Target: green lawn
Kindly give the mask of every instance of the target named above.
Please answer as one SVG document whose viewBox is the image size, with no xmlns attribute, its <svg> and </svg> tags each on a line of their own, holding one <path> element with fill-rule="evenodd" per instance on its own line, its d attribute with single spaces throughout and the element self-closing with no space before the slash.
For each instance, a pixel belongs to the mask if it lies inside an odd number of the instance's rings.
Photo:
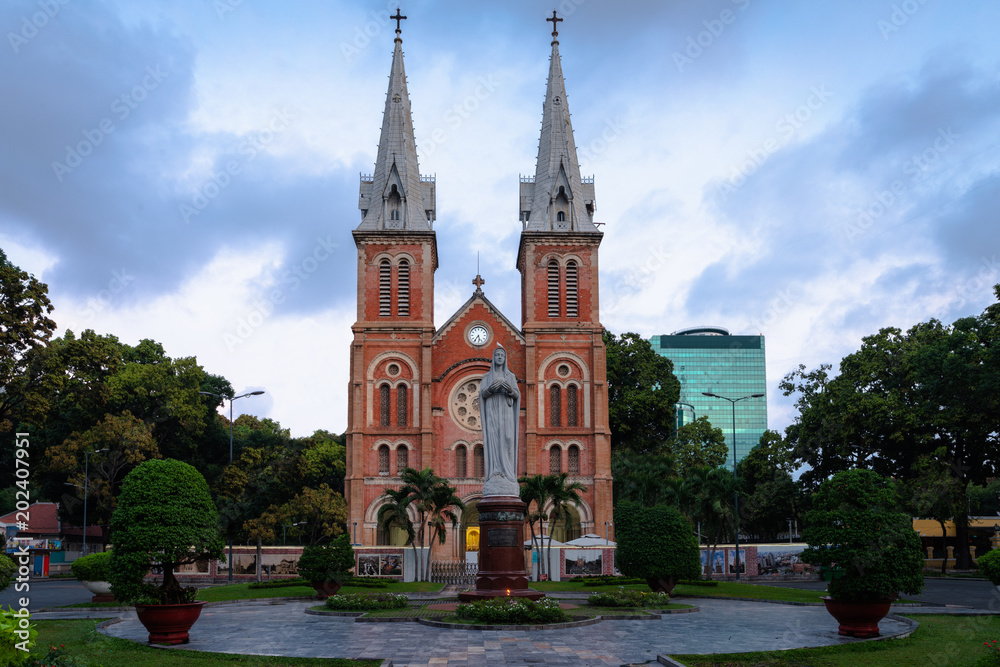
<svg viewBox="0 0 1000 667">
<path fill-rule="evenodd" d="M 719 597 L 735 597 L 790 602 L 810 602 L 819 603 L 826 592 L 763 585 L 719 581 L 717 586 L 705 586 L 678 584 L 671 595 L 676 596 L 693 595 Z M 614 590 L 619 587 L 613 585 L 601 586 L 587 586 L 571 581 L 560 582 L 531 582 L 530 587 L 540 591 L 565 592 L 592 592 Z M 624 585 L 625 589 L 649 591 L 650 589 L 644 584 Z"/>
<path fill-rule="evenodd" d="M 43 658 L 48 647 L 63 645 L 68 654 L 79 660 L 83 667 L 135 667 L 140 665 L 144 667 L 212 667 L 218 665 L 240 665 L 246 667 L 314 666 L 319 667 L 376 667 L 381 664 L 380 660 L 314 659 L 250 656 L 186 651 L 170 651 L 150 647 L 128 640 L 108 637 L 95 630 L 96 622 L 92 620 L 45 620 L 35 622 L 38 634 L 36 647 L 46 647 L 35 653 Z"/>
<path fill-rule="evenodd" d="M 934 665 L 938 667 L 967 667 L 976 665 L 980 659 L 989 656 L 983 643 L 1000 637 L 1000 616 L 963 617 L 922 614 L 914 617 L 920 624 L 918 630 L 908 639 L 867 642 L 841 646 L 761 653 L 700 655 L 676 655 L 670 656 L 691 667 L 854 667 L 858 665 L 891 665 L 895 667 Z"/>
</svg>

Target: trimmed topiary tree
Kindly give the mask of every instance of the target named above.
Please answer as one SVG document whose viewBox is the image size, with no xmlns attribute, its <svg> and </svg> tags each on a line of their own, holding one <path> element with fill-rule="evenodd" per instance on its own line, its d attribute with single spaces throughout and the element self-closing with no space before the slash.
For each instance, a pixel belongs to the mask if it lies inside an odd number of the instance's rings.
<svg viewBox="0 0 1000 667">
<path fill-rule="evenodd" d="M 700 573 L 700 551 L 691 523 L 674 506 L 662 505 L 644 507 L 633 501 L 624 501 L 617 504 L 614 511 L 615 530 L 617 538 L 617 567 L 625 576 L 645 579 L 652 590 L 670 593 L 677 581 L 683 579 L 696 579 Z"/>
<path fill-rule="evenodd" d="M 173 573 L 178 566 L 209 558 L 218 559 L 223 555 L 223 540 L 218 529 L 218 516 L 204 477 L 193 466 L 176 460 L 148 460 L 132 471 L 124 480 L 110 525 L 111 540 L 114 544 L 108 576 L 116 599 L 133 604 L 180 604 L 193 602 L 197 591 L 195 587 L 182 588 Z M 162 575 L 162 585 L 145 584 L 144 579 L 150 571 Z"/>
<path fill-rule="evenodd" d="M 4 554 L 0 554 L 0 591 L 4 590 L 10 585 L 14 578 L 14 575 L 17 570 L 17 566 L 13 560 Z"/>
<path fill-rule="evenodd" d="M 355 563 L 354 551 L 346 532 L 329 543 L 320 545 L 309 545 L 304 548 L 297 565 L 298 574 L 313 585 L 321 597 L 335 593 L 350 575 Z"/>
<path fill-rule="evenodd" d="M 977 563 L 980 574 L 989 580 L 996 586 L 1000 586 L 1000 550 L 994 549 L 982 555 L 977 559 Z"/>
<path fill-rule="evenodd" d="M 842 568 L 845 574 L 829 583 L 828 591 L 832 600 L 853 601 L 893 600 L 900 592 L 916 595 L 923 589 L 924 556 L 918 533 L 913 529 L 911 517 L 897 510 L 895 484 L 870 470 L 849 470 L 837 474 L 821 484 L 812 499 L 812 510 L 806 514 L 803 538 L 810 546 L 802 552 L 802 560 L 810 564 Z"/>
<path fill-rule="evenodd" d="M 109 575 L 111 551 L 93 553 L 76 559 L 71 565 L 71 572 L 79 581 L 88 582 L 105 582 L 109 581 Z"/>
</svg>

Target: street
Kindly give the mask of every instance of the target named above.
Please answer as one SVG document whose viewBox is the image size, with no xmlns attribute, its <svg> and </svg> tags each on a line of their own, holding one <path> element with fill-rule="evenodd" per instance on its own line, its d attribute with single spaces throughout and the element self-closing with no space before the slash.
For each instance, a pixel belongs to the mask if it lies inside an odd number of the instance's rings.
<svg viewBox="0 0 1000 667">
<path fill-rule="evenodd" d="M 919 595 L 902 595 L 903 598 L 937 605 L 960 606 L 1000 611 L 1000 592 L 989 581 L 972 579 L 954 578 L 941 579 L 935 578 L 926 578 L 923 592 Z M 792 587 L 813 590 L 825 590 L 828 583 L 819 581 L 807 582 L 776 582 L 768 585 Z"/>
</svg>

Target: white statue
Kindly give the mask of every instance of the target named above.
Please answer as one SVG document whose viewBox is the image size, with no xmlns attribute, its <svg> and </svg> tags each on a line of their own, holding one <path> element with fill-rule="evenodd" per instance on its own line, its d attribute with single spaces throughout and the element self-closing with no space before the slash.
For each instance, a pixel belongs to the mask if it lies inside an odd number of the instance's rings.
<svg viewBox="0 0 1000 667">
<path fill-rule="evenodd" d="M 485 458 L 485 481 L 482 496 L 519 496 L 520 489 L 517 479 L 517 447 L 519 424 L 520 394 L 515 376 L 507 367 L 507 352 L 499 345 L 494 352 L 491 367 L 481 381 L 479 397 Z"/>
</svg>

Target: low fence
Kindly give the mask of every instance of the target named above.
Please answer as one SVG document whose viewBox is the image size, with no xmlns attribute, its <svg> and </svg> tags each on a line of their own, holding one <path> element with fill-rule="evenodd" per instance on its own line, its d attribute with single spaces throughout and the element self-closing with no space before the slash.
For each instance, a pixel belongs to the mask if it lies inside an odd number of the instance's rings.
<svg viewBox="0 0 1000 667">
<path fill-rule="evenodd" d="M 431 582 L 469 586 L 475 586 L 478 573 L 478 564 L 473 562 L 451 561 L 431 561 L 431 574 L 430 576 Z"/>
</svg>

